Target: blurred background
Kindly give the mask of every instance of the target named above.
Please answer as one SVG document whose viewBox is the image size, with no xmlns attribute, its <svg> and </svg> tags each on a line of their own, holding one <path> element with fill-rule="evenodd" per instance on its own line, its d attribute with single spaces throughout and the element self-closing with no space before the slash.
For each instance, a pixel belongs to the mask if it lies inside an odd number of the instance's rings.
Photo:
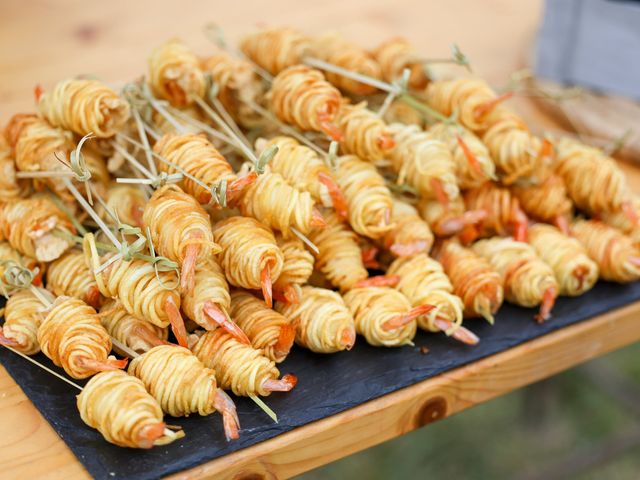
<svg viewBox="0 0 640 480">
<path fill-rule="evenodd" d="M 53 0 L 0 0 L 0 120 L 2 124 L 12 113 L 34 110 L 33 88 L 39 83 L 47 89 L 62 78 L 87 73 L 113 83 L 143 75 L 150 50 L 170 37 L 180 37 L 201 55 L 214 50 L 201 29 L 208 21 L 221 25 L 231 43 L 260 24 L 290 25 L 310 33 L 337 30 L 364 46 L 374 46 L 387 37 L 405 35 L 426 57 L 446 58 L 455 42 L 470 59 L 475 72 L 496 86 L 506 86 L 522 69 L 537 70 L 543 77 L 537 91 L 564 91 L 560 85 L 577 85 L 594 90 L 579 96 L 558 96 L 542 106 L 535 95 L 518 95 L 513 104 L 537 131 L 574 130 L 595 143 L 608 144 L 624 137 L 627 158 L 637 159 L 638 141 L 634 129 L 640 128 L 640 106 L 623 96 L 640 98 L 640 2 L 604 0 L 530 0 L 400 0 L 314 1 L 286 0 L 229 2 L 197 0 L 170 2 L 114 0 L 107 1 Z M 612 479 L 640 479 L 640 346 L 632 346 L 608 356 L 335 463 L 301 476 L 309 480 L 332 478 L 419 478 Z"/>
</svg>

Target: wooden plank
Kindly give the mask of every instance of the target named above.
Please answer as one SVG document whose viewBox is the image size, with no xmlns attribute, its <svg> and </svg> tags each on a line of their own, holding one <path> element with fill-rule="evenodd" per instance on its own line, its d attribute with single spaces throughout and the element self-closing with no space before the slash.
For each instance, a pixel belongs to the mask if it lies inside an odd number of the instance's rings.
<svg viewBox="0 0 640 480">
<path fill-rule="evenodd" d="M 297 429 L 262 443 L 231 454 L 169 478 L 178 479 L 279 479 L 291 477 L 391 439 L 504 394 L 640 340 L 640 301 L 628 306 L 560 330 L 488 358 L 425 381 L 336 415 Z"/>
</svg>

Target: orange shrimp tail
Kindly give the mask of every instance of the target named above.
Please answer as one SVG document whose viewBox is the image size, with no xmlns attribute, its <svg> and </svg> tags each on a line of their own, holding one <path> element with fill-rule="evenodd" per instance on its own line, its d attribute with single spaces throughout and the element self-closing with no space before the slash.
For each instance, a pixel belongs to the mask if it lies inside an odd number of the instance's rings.
<svg viewBox="0 0 640 480">
<path fill-rule="evenodd" d="M 363 264 L 366 268 L 379 269 L 380 265 L 376 258 L 377 254 L 379 253 L 379 249 L 373 245 L 362 248 L 361 255 Z"/>
<path fill-rule="evenodd" d="M 346 350 L 351 350 L 355 343 L 356 339 L 356 333 L 353 327 L 343 329 L 340 336 L 340 341 L 341 345 L 343 345 Z"/>
<path fill-rule="evenodd" d="M 449 205 L 449 199 L 443 187 L 442 182 L 438 179 L 432 178 L 430 182 L 431 187 L 434 191 L 435 195 L 437 201 L 447 209 Z"/>
<path fill-rule="evenodd" d="M 639 220 L 638 215 L 632 204 L 630 202 L 626 201 L 627 202 L 623 202 L 621 206 L 622 210 L 627 218 L 633 225 L 637 225 Z"/>
<path fill-rule="evenodd" d="M 578 288 L 581 289 L 583 288 L 585 278 L 589 271 L 588 267 L 584 265 L 579 265 L 574 268 L 574 269 L 572 273 L 575 278 L 577 279 L 578 283 Z"/>
<path fill-rule="evenodd" d="M 442 236 L 450 236 L 464 230 L 468 226 L 473 226 L 483 221 L 488 215 L 485 210 L 470 210 L 459 216 L 449 218 L 441 222 L 437 227 L 437 233 Z"/>
<path fill-rule="evenodd" d="M 261 286 L 262 292 L 266 305 L 271 309 L 273 305 L 273 294 L 271 274 L 270 267 L 270 263 L 267 263 L 261 272 Z"/>
<path fill-rule="evenodd" d="M 381 150 L 386 151 L 393 149 L 395 147 L 396 143 L 392 135 L 385 132 L 377 137 L 376 142 L 377 145 Z"/>
<path fill-rule="evenodd" d="M 186 250 L 185 257 L 182 263 L 181 274 L 181 282 L 180 286 L 183 293 L 188 293 L 193 290 L 195 281 L 195 271 L 197 259 L 200 252 L 201 246 L 197 244 L 190 244 Z"/>
<path fill-rule="evenodd" d="M 227 188 L 226 195 L 227 204 L 232 205 L 239 198 L 246 188 L 247 188 L 255 182 L 258 176 L 256 172 L 250 172 L 247 174 L 239 177 L 230 183 Z"/>
<path fill-rule="evenodd" d="M 223 329 L 237 340 L 242 343 L 249 345 L 252 344 L 244 331 L 232 320 L 227 316 L 217 304 L 212 301 L 206 301 L 203 307 L 204 314 L 213 322 L 209 325 L 208 324 L 206 330 L 212 330 L 218 327 Z"/>
<path fill-rule="evenodd" d="M 332 205 L 337 214 L 344 219 L 346 219 L 348 215 L 348 208 L 346 200 L 343 194 L 335 180 L 325 172 L 318 173 L 318 181 L 327 188 L 329 195 L 332 201 Z"/>
<path fill-rule="evenodd" d="M 77 364 L 82 367 L 93 370 L 98 371 L 106 371 L 123 369 L 127 366 L 128 362 L 128 357 L 120 360 L 114 359 L 109 359 L 106 361 L 102 361 L 90 358 L 83 356 L 77 356 L 76 359 Z"/>
<path fill-rule="evenodd" d="M 460 135 L 457 135 L 457 140 L 458 144 L 461 148 L 471 168 L 477 172 L 482 174 L 482 169 L 480 164 L 477 158 Z"/>
<path fill-rule="evenodd" d="M 518 210 L 515 215 L 514 228 L 514 237 L 516 241 L 525 242 L 527 241 L 528 221 L 528 217 L 520 210 Z"/>
<path fill-rule="evenodd" d="M 18 347 L 21 345 L 14 339 L 12 339 L 5 336 L 2 327 L 0 327 L 0 345 L 2 345 L 12 347 Z"/>
<path fill-rule="evenodd" d="M 278 379 L 269 379 L 265 380 L 262 386 L 266 390 L 270 392 L 286 392 L 290 391 L 294 388 L 297 383 L 297 377 L 292 374 L 287 374 Z"/>
<path fill-rule="evenodd" d="M 479 342 L 479 338 L 472 332 L 465 327 L 459 326 L 451 335 L 451 337 L 465 344 L 470 345 L 475 345 Z M 435 324 L 441 331 L 445 332 L 453 327 L 453 322 L 450 321 L 441 317 L 437 317 L 435 320 Z"/>
<path fill-rule="evenodd" d="M 163 436 L 166 426 L 167 425 L 163 422 L 156 423 L 147 425 L 140 429 L 139 434 L 137 441 L 137 447 L 139 448 L 148 449 L 153 447 L 156 440 L 157 440 Z"/>
<path fill-rule="evenodd" d="M 397 257 L 404 257 L 413 255 L 427 250 L 428 243 L 422 240 L 418 240 L 413 242 L 404 244 L 396 243 L 392 244 L 389 250 L 390 250 L 393 255 Z"/>
<path fill-rule="evenodd" d="M 474 225 L 465 225 L 463 229 L 458 236 L 459 239 L 463 245 L 469 245 L 475 241 L 479 236 L 479 232 L 478 228 Z"/>
<path fill-rule="evenodd" d="M 555 303 L 557 296 L 557 292 L 555 287 L 550 287 L 545 290 L 542 303 L 538 314 L 534 317 L 537 322 L 541 323 L 550 318 L 552 309 Z"/>
<path fill-rule="evenodd" d="M 333 123 L 332 115 L 326 112 L 318 112 L 317 116 L 322 132 L 324 133 L 332 140 L 340 142 L 344 140 L 344 136 L 340 129 Z"/>
<path fill-rule="evenodd" d="M 354 286 L 354 288 L 375 287 L 395 287 L 399 282 L 401 278 L 399 275 L 380 275 L 371 277 L 358 281 Z"/>
<path fill-rule="evenodd" d="M 489 112 L 499 104 L 509 99 L 514 95 L 514 91 L 510 91 L 502 94 L 477 106 L 474 112 L 474 116 L 477 120 L 482 117 Z"/>
<path fill-rule="evenodd" d="M 213 401 L 214 408 L 222 415 L 225 434 L 227 441 L 231 440 L 235 440 L 239 438 L 240 423 L 237 414 L 236 407 L 233 401 L 223 390 L 218 388 Z"/>
<path fill-rule="evenodd" d="M 633 256 L 629 256 L 628 259 L 629 262 L 635 266 L 636 266 L 640 267 L 640 257 Z"/>
<path fill-rule="evenodd" d="M 312 210 L 310 223 L 311 227 L 316 228 L 323 229 L 327 227 L 327 225 L 326 221 L 319 210 L 318 210 L 314 207 Z"/>
<path fill-rule="evenodd" d="M 432 305 L 424 304 L 411 309 L 410 311 L 404 314 L 399 315 L 388 320 L 382 325 L 382 329 L 386 331 L 394 330 L 403 326 L 411 322 L 422 315 L 427 313 L 432 310 L 436 306 Z"/>
<path fill-rule="evenodd" d="M 34 94 L 36 102 L 37 103 L 38 103 L 44 91 L 43 87 L 39 84 L 37 84 L 34 88 Z"/>
<path fill-rule="evenodd" d="M 136 336 L 144 341 L 153 347 L 163 345 L 171 345 L 169 342 L 165 341 L 160 338 L 150 329 L 146 327 L 141 325 L 137 325 L 132 331 L 133 336 Z"/>
<path fill-rule="evenodd" d="M 545 138 L 542 140 L 542 144 L 539 153 L 539 157 L 542 158 L 552 158 L 554 155 L 554 148 L 552 143 L 549 139 Z"/>
<path fill-rule="evenodd" d="M 570 235 L 570 230 L 569 221 L 566 215 L 559 215 L 554 218 L 554 223 L 556 227 L 566 235 Z"/>
<path fill-rule="evenodd" d="M 172 297 L 168 297 L 164 306 L 171 325 L 171 329 L 177 340 L 180 346 L 188 348 L 187 333 L 183 318 L 182 317 L 179 310 Z"/>
<path fill-rule="evenodd" d="M 91 286 L 88 291 L 85 299 L 87 304 L 91 306 L 95 309 L 98 310 L 100 306 L 102 297 L 100 292 L 97 286 Z"/>
<path fill-rule="evenodd" d="M 274 346 L 274 353 L 279 357 L 283 357 L 289 354 L 291 348 L 292 348 L 296 333 L 296 329 L 295 325 L 290 323 L 284 325 L 280 328 L 280 332 L 276 343 Z"/>
<path fill-rule="evenodd" d="M 293 284 L 288 284 L 284 289 L 284 297 L 288 303 L 293 304 L 299 304 L 300 302 L 298 291 L 294 286 Z"/>
<path fill-rule="evenodd" d="M 137 227 L 142 228 L 143 224 L 143 209 L 138 205 L 132 205 L 130 208 L 130 213 L 135 222 L 133 226 Z"/>
</svg>

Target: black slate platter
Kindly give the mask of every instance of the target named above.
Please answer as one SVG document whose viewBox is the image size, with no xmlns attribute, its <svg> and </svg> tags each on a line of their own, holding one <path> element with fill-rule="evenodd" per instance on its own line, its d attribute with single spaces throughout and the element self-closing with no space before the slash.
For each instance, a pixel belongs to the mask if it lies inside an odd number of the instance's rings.
<svg viewBox="0 0 640 480">
<path fill-rule="evenodd" d="M 265 400 L 279 414 L 279 424 L 274 424 L 250 399 L 235 399 L 242 427 L 240 440 L 227 443 L 224 438 L 220 416 L 216 414 L 203 418 L 196 415 L 179 419 L 168 418 L 168 423 L 182 425 L 186 433 L 186 438 L 173 444 L 146 451 L 119 448 L 105 442 L 99 433 L 89 428 L 81 421 L 75 405 L 76 390 L 5 349 L 0 347 L 0 361 L 90 473 L 97 479 L 127 478 L 139 480 L 157 478 L 189 468 L 269 439 L 300 426 L 338 413 L 378 397 L 488 356 L 561 328 L 640 300 L 640 282 L 628 286 L 600 282 L 590 293 L 578 298 L 563 298 L 558 301 L 551 320 L 540 326 L 532 320 L 534 311 L 506 305 L 501 309 L 493 327 L 481 320 L 464 323 L 480 336 L 481 342 L 475 347 L 464 346 L 440 334 L 419 333 L 415 340 L 415 346 L 396 349 L 372 348 L 359 337 L 353 351 L 330 355 L 319 355 L 297 348 L 281 366 L 281 372 L 292 372 L 298 376 L 298 385 L 291 393 L 273 394 Z M 50 366 L 51 362 L 40 354 L 36 359 Z M 430 352 L 426 355 L 420 353 L 421 346 L 427 346 Z"/>
</svg>

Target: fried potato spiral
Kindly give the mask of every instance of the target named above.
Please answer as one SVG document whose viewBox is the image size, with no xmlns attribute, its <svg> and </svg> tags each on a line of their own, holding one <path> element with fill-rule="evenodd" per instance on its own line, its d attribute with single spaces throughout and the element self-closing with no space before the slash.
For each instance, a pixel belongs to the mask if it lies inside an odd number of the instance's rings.
<svg viewBox="0 0 640 480">
<path fill-rule="evenodd" d="M 175 107 L 181 108 L 193 104 L 193 96 L 204 97 L 206 86 L 204 74 L 200 68 L 198 58 L 187 46 L 177 39 L 173 39 L 154 49 L 149 59 L 149 83 L 153 93 L 158 97 L 168 101 Z"/>
<path fill-rule="evenodd" d="M 417 59 L 417 55 L 410 43 L 405 39 L 401 37 L 395 37 L 387 40 L 381 44 L 372 52 L 374 57 L 380 66 L 382 74 L 384 80 L 390 83 L 400 80 L 405 69 L 409 69 L 410 73 L 408 83 L 408 88 L 416 90 L 421 90 L 425 88 L 429 82 L 425 67 L 422 62 Z"/>
<path fill-rule="evenodd" d="M 98 80 L 82 79 L 67 79 L 58 83 L 50 93 L 46 92 L 41 95 L 38 102 L 38 109 L 41 115 L 45 118 L 54 126 L 70 130 L 82 136 L 87 135 L 91 133 L 98 137 L 103 138 L 111 137 L 123 127 L 129 118 L 130 114 L 129 104 L 114 91 L 106 85 Z"/>
<path fill-rule="evenodd" d="M 281 272 L 274 284 L 275 289 L 286 294 L 293 288 L 305 284 L 313 272 L 314 266 L 314 257 L 305 247 L 303 242 L 297 238 L 285 239 L 277 234 L 276 239 L 279 248 L 283 255 L 283 267 Z M 295 295 L 297 298 L 297 291 Z"/>
<path fill-rule="evenodd" d="M 393 213 L 390 220 L 395 227 L 384 235 L 382 242 L 384 247 L 396 256 L 406 256 L 421 252 L 429 252 L 434 242 L 434 237 L 427 222 L 420 217 L 417 210 L 409 204 L 394 197 L 393 209 Z"/>
<path fill-rule="evenodd" d="M 43 305 L 42 301 L 29 289 L 26 289 L 18 291 L 7 300 L 4 312 L 4 324 L 0 329 L 0 344 L 6 345 L 10 346 L 23 353 L 29 355 L 33 355 L 39 352 L 40 348 L 37 335 L 38 329 L 44 318 L 47 307 Z M 49 292 L 43 289 L 38 289 L 41 295 L 46 299 L 53 302 L 54 298 Z"/>
<path fill-rule="evenodd" d="M 70 250 L 54 261 L 49 266 L 47 274 L 47 289 L 57 296 L 68 296 L 78 298 L 82 300 L 95 309 L 98 309 L 104 300 L 97 285 L 94 274 L 86 264 L 83 252 L 76 250 Z"/>
<path fill-rule="evenodd" d="M 559 291 L 559 287 L 553 271 L 536 253 L 532 246 L 526 243 L 515 241 L 510 238 L 492 238 L 476 242 L 472 247 L 475 252 L 488 260 L 491 265 L 502 277 L 506 301 L 525 307 L 532 307 L 542 304 L 540 312 L 536 317 L 540 322 L 548 318 L 555 299 Z"/>
<path fill-rule="evenodd" d="M 562 178 L 554 174 L 550 176 L 542 183 L 535 185 L 528 185 L 524 186 L 514 185 L 510 188 L 512 192 L 518 200 L 523 209 L 528 215 L 537 220 L 552 223 L 564 229 L 571 219 L 573 211 L 573 204 L 568 195 L 566 187 Z"/>
<path fill-rule="evenodd" d="M 162 440 L 165 435 L 165 426 L 162 409 L 158 403 L 146 390 L 142 381 L 121 371 L 100 372 L 92 378 L 77 397 L 77 406 L 83 421 L 89 426 L 98 430 L 108 442 L 122 447 L 151 449 L 156 441 L 160 441 L 163 445 L 178 437 L 166 437 L 167 441 Z"/>
<path fill-rule="evenodd" d="M 456 175 L 457 165 L 447 145 L 430 134 L 422 131 L 415 125 L 392 124 L 388 127 L 394 136 L 396 144 L 389 157 L 393 168 L 398 174 L 398 184 L 406 183 L 418 191 L 423 197 L 437 199 L 443 203 L 453 200 L 459 196 L 459 189 Z"/>
<path fill-rule="evenodd" d="M 528 240 L 542 260 L 552 268 L 560 287 L 560 295 L 577 296 L 581 295 L 593 287 L 598 278 L 599 270 L 597 264 L 589 258 L 586 250 L 577 239 L 568 237 L 553 226 L 539 223 L 532 226 L 529 230 Z"/>
<path fill-rule="evenodd" d="M 616 229 L 608 226 L 601 222 L 593 220 L 578 220 L 572 224 L 571 230 L 576 239 L 585 247 L 589 257 L 597 263 L 600 271 L 600 277 L 605 280 L 621 283 L 631 282 L 640 279 L 640 249 L 636 247 L 631 239 Z"/>
<path fill-rule="evenodd" d="M 450 280 L 445 273 L 441 264 L 423 252 L 414 256 L 398 258 L 392 263 L 387 271 L 388 275 L 400 275 L 400 282 L 395 286 L 397 290 L 403 293 L 414 307 L 425 304 L 434 305 L 433 309 L 424 315 L 418 317 L 418 326 L 425 330 L 435 332 L 443 330 L 449 335 L 453 334 L 462 324 L 463 316 L 463 302 L 459 297 L 453 294 L 453 287 Z M 447 327 L 444 329 L 436 323 L 440 319 L 447 321 Z"/>
<path fill-rule="evenodd" d="M 288 318 L 269 308 L 260 300 L 251 294 L 240 290 L 235 290 L 231 295 L 231 316 L 236 323 L 248 336 L 253 347 L 261 351 L 265 357 L 277 363 L 282 362 L 289 353 L 296 334 L 296 328 Z"/>
<path fill-rule="evenodd" d="M 332 353 L 344 350 L 350 350 L 355 342 L 356 336 L 354 320 L 346 306 L 342 297 L 337 293 L 330 290 L 308 286 L 303 286 L 301 296 L 300 303 L 296 305 L 288 303 L 278 302 L 275 307 L 280 313 L 291 320 L 295 326 L 295 336 L 297 344 L 317 353 Z"/>
<path fill-rule="evenodd" d="M 46 196 L 37 196 L 11 202 L 0 206 L 0 236 L 5 238 L 11 246 L 22 254 L 43 262 L 48 262 L 59 258 L 71 245 L 70 241 L 55 236 L 52 232 L 56 229 L 66 230 L 68 232 L 75 233 L 75 229 L 63 212 Z"/>
<path fill-rule="evenodd" d="M 364 336 L 367 342 L 374 346 L 397 347 L 405 345 L 413 345 L 412 341 L 416 334 L 417 324 L 414 318 L 397 327 L 392 323 L 411 312 L 411 305 L 406 297 L 398 291 L 388 287 L 363 287 L 352 289 L 344 295 L 344 301 L 354 319 L 357 333 Z"/>
<path fill-rule="evenodd" d="M 382 75 L 380 66 L 368 52 L 346 39 L 339 32 L 327 32 L 311 40 L 311 55 L 332 64 L 350 71 L 376 79 L 381 79 Z M 327 79 L 339 88 L 354 95 L 368 95 L 374 93 L 377 89 L 372 86 L 332 72 L 327 72 Z"/>
<path fill-rule="evenodd" d="M 348 204 L 348 220 L 354 230 L 358 233 L 372 239 L 378 239 L 394 227 L 391 221 L 393 205 L 393 198 L 385 183 L 384 179 L 373 165 L 360 159 L 352 154 L 336 158 L 335 176 Z"/>
<path fill-rule="evenodd" d="M 312 131 L 323 132 L 333 139 L 340 140 L 341 134 L 335 124 L 342 98 L 340 93 L 335 87 L 325 80 L 323 74 L 319 71 L 303 65 L 297 65 L 288 68 L 279 73 L 274 79 L 268 96 L 273 113 L 282 121 L 296 126 L 305 131 Z"/>
<path fill-rule="evenodd" d="M 385 158 L 395 144 L 392 134 L 388 130 L 384 121 L 368 108 L 365 101 L 356 105 L 345 103 L 340 107 L 337 120 L 338 127 L 344 134 L 344 138 L 341 143 L 341 147 L 344 153 L 357 155 L 361 159 L 374 162 Z"/>
<path fill-rule="evenodd" d="M 126 365 L 126 361 L 119 361 L 112 357 L 108 357 L 112 347 L 110 336 L 101 323 L 99 317 L 94 309 L 79 299 L 64 296 L 57 298 L 38 329 L 37 338 L 43 353 L 52 360 L 54 364 L 63 368 L 67 374 L 76 379 L 86 378 L 100 371 L 122 368 Z"/>
<path fill-rule="evenodd" d="M 564 137 L 556 145 L 557 162 L 556 167 L 556 173 L 562 177 L 565 182 L 569 195 L 578 208 L 592 215 L 601 213 L 618 211 L 623 207 L 623 203 L 630 200 L 630 192 L 623 172 L 613 159 L 607 156 L 601 151 Z"/>
<path fill-rule="evenodd" d="M 29 181 L 25 179 L 20 179 L 16 178 L 16 165 L 11 155 L 11 149 L 4 136 L 0 135 L 0 202 L 8 202 L 26 196 L 32 186 Z"/>
<path fill-rule="evenodd" d="M 136 186 L 132 185 L 120 184 L 113 182 L 107 188 L 105 202 L 110 211 L 117 216 L 121 223 L 135 227 L 143 227 L 142 217 L 147 200 L 142 190 Z M 96 210 L 100 217 L 108 223 L 114 223 L 111 217 L 105 210 L 101 204 L 96 206 Z"/>
<path fill-rule="evenodd" d="M 311 231 L 310 239 L 318 248 L 319 252 L 316 256 L 315 267 L 323 273 L 332 285 L 343 291 L 349 290 L 358 282 L 367 278 L 368 274 L 362 260 L 362 253 L 355 234 L 348 226 L 342 222 L 334 212 L 326 212 L 325 217 L 328 226 L 324 229 Z"/>
<path fill-rule="evenodd" d="M 287 27 L 271 27 L 245 36 L 240 43 L 240 49 L 250 59 L 273 75 L 277 75 L 285 69 L 302 63 L 304 57 L 308 52 L 311 46 L 310 40 L 298 31 Z"/>
</svg>

